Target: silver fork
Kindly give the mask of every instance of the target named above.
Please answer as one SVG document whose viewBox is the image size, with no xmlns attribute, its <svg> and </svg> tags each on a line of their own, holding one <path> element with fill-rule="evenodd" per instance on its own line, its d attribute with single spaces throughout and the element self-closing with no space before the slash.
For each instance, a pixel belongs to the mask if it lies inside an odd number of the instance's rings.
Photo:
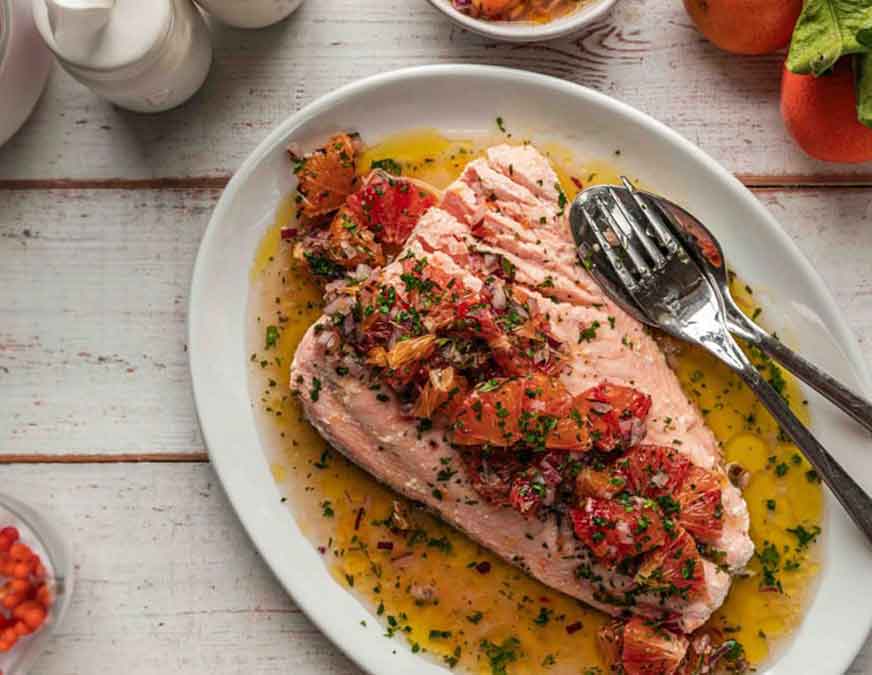
<svg viewBox="0 0 872 675">
<path fill-rule="evenodd" d="M 612 299 L 634 317 L 673 336 L 703 347 L 739 374 L 809 461 L 866 537 L 872 543 L 872 500 L 792 412 L 782 395 L 766 382 L 728 332 L 724 300 L 680 242 L 664 224 L 651 216 L 648 209 L 640 209 L 646 222 L 640 223 L 620 197 L 627 189 L 608 186 L 598 186 L 584 191 L 573 202 L 570 213 L 570 223 L 582 261 Z"/>
<path fill-rule="evenodd" d="M 824 397 L 872 433 L 872 402 L 859 395 L 812 363 L 790 349 L 779 340 L 762 329 L 741 310 L 732 297 L 729 278 L 724 253 L 716 237 L 702 222 L 680 206 L 660 196 L 636 191 L 626 178 L 622 178 L 629 198 L 633 200 L 637 213 L 648 208 L 647 214 L 678 237 L 724 300 L 726 325 L 732 334 L 742 338 L 773 358 Z M 669 217 L 661 220 L 659 214 L 662 210 L 668 212 Z M 653 202 L 655 209 L 647 207 L 647 201 Z"/>
</svg>

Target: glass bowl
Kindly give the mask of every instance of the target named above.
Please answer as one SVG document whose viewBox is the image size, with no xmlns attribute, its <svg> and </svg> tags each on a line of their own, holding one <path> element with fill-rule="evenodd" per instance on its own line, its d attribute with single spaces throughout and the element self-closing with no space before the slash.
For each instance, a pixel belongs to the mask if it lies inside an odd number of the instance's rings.
<svg viewBox="0 0 872 675">
<path fill-rule="evenodd" d="M 9 652 L 0 655 L 0 671 L 5 675 L 22 675 L 26 673 L 62 621 L 70 603 L 73 589 L 74 571 L 70 544 L 57 527 L 57 521 L 38 512 L 33 508 L 5 494 L 0 493 L 0 527 L 13 526 L 19 530 L 21 542 L 30 547 L 40 558 L 46 570 L 47 581 L 54 597 L 54 601 L 41 628 L 34 634 L 21 638 Z"/>
</svg>

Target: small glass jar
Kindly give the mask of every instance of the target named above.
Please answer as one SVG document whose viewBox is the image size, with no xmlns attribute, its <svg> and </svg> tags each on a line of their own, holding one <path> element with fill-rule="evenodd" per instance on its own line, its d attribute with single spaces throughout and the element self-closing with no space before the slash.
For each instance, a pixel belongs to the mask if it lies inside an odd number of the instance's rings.
<svg viewBox="0 0 872 675">
<path fill-rule="evenodd" d="M 102 97 L 125 109 L 150 113 L 165 111 L 180 105 L 190 98 L 204 83 L 212 63 L 212 47 L 207 27 L 200 13 L 190 0 L 118 0 L 111 12 L 117 12 L 99 34 L 97 45 L 92 51 L 71 52 L 71 48 L 59 44 L 52 31 L 45 0 L 35 0 L 35 16 L 37 27 L 65 70 L 76 79 Z M 137 12 L 153 12 L 154 20 L 150 18 L 149 30 L 154 32 L 151 42 L 133 47 L 126 54 L 124 36 L 136 30 Z"/>
<path fill-rule="evenodd" d="M 8 652 L 0 654 L 0 671 L 8 675 L 25 675 L 63 619 L 70 605 L 74 582 L 74 565 L 72 555 L 72 548 L 55 516 L 50 519 L 33 508 L 10 496 L 0 493 L 0 528 L 12 526 L 18 529 L 23 543 L 39 556 L 46 570 L 46 582 L 54 599 L 44 625 L 35 633 L 22 639 Z"/>
<path fill-rule="evenodd" d="M 234 27 L 251 29 L 256 28 L 262 28 L 276 23 L 286 18 L 301 5 L 303 0 L 196 0 L 201 7 L 223 23 Z"/>
<path fill-rule="evenodd" d="M 0 0 L 0 147 L 23 125 L 29 116 L 44 88 L 51 68 L 52 56 L 40 38 L 34 24 L 30 0 Z"/>
</svg>

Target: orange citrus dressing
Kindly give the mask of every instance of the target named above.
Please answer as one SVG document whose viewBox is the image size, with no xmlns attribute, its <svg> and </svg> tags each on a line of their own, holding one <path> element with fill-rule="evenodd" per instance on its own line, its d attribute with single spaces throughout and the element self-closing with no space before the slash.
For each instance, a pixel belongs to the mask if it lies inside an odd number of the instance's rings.
<svg viewBox="0 0 872 675">
<path fill-rule="evenodd" d="M 502 661 L 510 674 L 546 672 L 582 674 L 603 672 L 594 636 L 607 617 L 527 577 L 432 516 L 409 506 L 413 532 L 397 535 L 380 523 L 390 515 L 397 496 L 331 449 L 302 417 L 298 401 L 290 394 L 289 367 L 298 342 L 321 311 L 320 289 L 280 243 L 280 228 L 295 221 L 291 196 L 278 207 L 275 226 L 264 236 L 251 271 L 250 330 L 250 365 L 253 403 L 273 472 L 301 529 L 321 551 L 336 581 L 360 597 L 392 634 L 439 661 L 475 673 L 491 673 Z M 809 529 L 821 523 L 823 495 L 819 484 L 808 479 L 809 466 L 792 445 L 779 440 L 777 425 L 733 373 L 706 354 L 684 346 L 673 365 L 689 396 L 696 401 L 723 447 L 726 461 L 737 461 L 752 473 L 745 495 L 751 515 L 751 533 L 759 553 L 771 541 L 780 556 L 776 574 L 784 592 L 760 592 L 761 564 L 757 558 L 749 566 L 752 576 L 736 579 L 726 603 L 713 619 L 714 624 L 742 643 L 752 664 L 762 663 L 801 621 L 804 605 L 818 569 L 815 544 L 798 551 L 796 536 L 785 531 L 800 524 Z M 484 147 L 507 139 L 497 136 L 487 141 L 450 140 L 431 130 L 401 133 L 365 150 L 358 163 L 363 174 L 374 160 L 389 158 L 401 164 L 404 173 L 444 188 Z M 564 148 L 544 144 L 537 146 L 551 158 L 569 199 L 578 191 L 573 175 L 585 185 L 617 182 L 617 172 L 601 161 L 580 166 Z M 794 410 L 807 418 L 799 389 L 785 374 L 786 391 Z M 749 312 L 754 310 L 753 295 L 737 282 L 735 295 Z M 265 344 L 269 326 L 276 326 L 278 340 L 272 347 Z"/>
</svg>

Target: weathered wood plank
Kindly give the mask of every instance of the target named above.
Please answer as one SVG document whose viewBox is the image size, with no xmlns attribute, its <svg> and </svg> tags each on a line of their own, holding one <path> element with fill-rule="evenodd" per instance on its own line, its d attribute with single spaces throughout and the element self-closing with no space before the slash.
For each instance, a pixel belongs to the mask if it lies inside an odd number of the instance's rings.
<svg viewBox="0 0 872 675">
<path fill-rule="evenodd" d="M 177 110 L 154 117 L 123 112 L 102 101 L 57 69 L 31 121 L 0 153 L 0 179 L 43 178 L 128 178 L 224 176 L 232 172 L 275 124 L 314 99 L 358 78 L 406 66 L 435 63 L 484 63 L 541 72 L 592 87 L 627 102 L 677 129 L 735 172 L 766 181 L 785 174 L 802 183 L 811 176 L 847 176 L 872 182 L 872 165 L 842 166 L 809 161 L 790 141 L 782 126 L 778 106 L 782 55 L 746 58 L 720 52 L 705 41 L 691 24 L 679 2 L 621 0 L 611 17 L 577 37 L 546 44 L 520 46 L 494 43 L 458 30 L 422 0 L 320 0 L 306 3 L 288 22 L 264 31 L 238 31 L 216 27 L 214 34 L 216 57 L 212 73 L 204 89 L 192 101 Z"/>
<path fill-rule="evenodd" d="M 145 464 L 137 465 L 15 466 L 3 468 L 4 490 L 62 517 L 75 546 L 78 569 L 73 605 L 66 621 L 32 671 L 33 675 L 72 675 L 117 672 L 134 675 L 211 673 L 217 675 L 240 673 L 314 675 L 358 675 L 359 671 L 313 627 L 288 598 L 258 556 L 234 515 L 210 467 L 204 464 Z M 850 675 L 872 675 L 872 650 L 868 646 L 849 671 Z"/>
<path fill-rule="evenodd" d="M 186 453 L 203 450 L 191 401 L 184 330 L 188 289 L 195 252 L 219 192 L 210 190 L 102 191 L 1 192 L 0 259 L 0 380 L 4 401 L 0 415 L 4 454 L 55 454 L 50 447 L 64 454 L 125 453 Z"/>
<path fill-rule="evenodd" d="M 158 454 L 174 458 L 202 459 L 203 447 L 192 406 L 185 340 L 185 315 L 191 271 L 197 246 L 219 192 L 215 190 L 72 190 L 0 191 L 0 389 L 4 401 L 0 409 L 0 456 L 73 456 L 115 455 L 127 459 Z M 872 189 L 812 189 L 806 190 L 765 190 L 757 192 L 827 281 L 857 334 L 866 357 L 872 360 L 872 227 Z"/>
</svg>

